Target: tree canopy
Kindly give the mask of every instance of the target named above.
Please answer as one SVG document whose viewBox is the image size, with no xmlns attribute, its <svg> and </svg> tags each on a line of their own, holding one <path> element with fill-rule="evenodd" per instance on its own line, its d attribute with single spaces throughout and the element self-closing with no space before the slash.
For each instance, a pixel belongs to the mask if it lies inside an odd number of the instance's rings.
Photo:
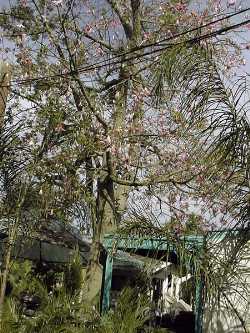
<svg viewBox="0 0 250 333">
<path fill-rule="evenodd" d="M 240 26 L 230 21 L 235 13 L 226 18 L 212 0 L 205 9 L 196 10 L 189 1 L 102 1 L 20 0 L 11 7 L 4 9 L 0 19 L 0 25 L 3 32 L 5 57 L 13 65 L 12 78 L 9 84 L 10 95 L 5 114 L 5 121 L 1 130 L 1 212 L 8 224 L 11 218 L 20 230 L 25 225 L 38 229 L 41 221 L 49 222 L 51 218 L 79 225 L 83 232 L 92 237 L 93 243 L 88 278 L 94 272 L 103 235 L 114 231 L 125 222 L 130 225 L 135 222 L 131 215 L 151 211 L 157 222 L 171 232 L 201 232 L 219 227 L 246 226 L 249 218 L 249 124 L 241 98 L 247 85 L 243 79 L 232 88 L 225 79 L 225 74 L 242 62 L 239 46 L 223 34 Z"/>
</svg>

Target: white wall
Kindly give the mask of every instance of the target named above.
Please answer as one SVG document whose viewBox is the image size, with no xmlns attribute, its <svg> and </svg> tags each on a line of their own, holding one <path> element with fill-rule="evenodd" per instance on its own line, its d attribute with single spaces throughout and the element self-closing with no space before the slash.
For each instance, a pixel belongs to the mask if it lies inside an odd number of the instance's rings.
<svg viewBox="0 0 250 333">
<path fill-rule="evenodd" d="M 222 296 L 219 303 L 219 306 L 214 307 L 206 305 L 204 315 L 204 333 L 250 333 L 250 251 L 249 253 L 250 245 L 250 241 L 245 247 L 243 252 L 239 255 L 243 254 L 241 259 L 235 268 L 235 272 L 238 268 L 238 275 L 230 281 L 229 287 L 224 290 L 225 297 Z M 241 317 L 245 324 L 246 329 L 243 327 L 239 316 Z"/>
</svg>

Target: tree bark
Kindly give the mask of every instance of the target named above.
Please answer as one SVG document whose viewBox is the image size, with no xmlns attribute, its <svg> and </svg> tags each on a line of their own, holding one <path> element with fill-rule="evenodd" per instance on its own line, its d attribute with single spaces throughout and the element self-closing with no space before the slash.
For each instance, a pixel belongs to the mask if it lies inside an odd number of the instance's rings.
<svg viewBox="0 0 250 333">
<path fill-rule="evenodd" d="M 128 186 L 114 183 L 110 176 L 115 162 L 115 156 L 110 152 L 106 152 L 103 157 L 103 170 L 108 170 L 103 172 L 97 181 L 97 194 L 95 219 L 96 221 L 91 250 L 91 254 L 86 276 L 86 287 L 89 292 L 97 287 L 91 282 L 96 280 L 94 277 L 97 271 L 99 264 L 100 253 L 102 248 L 103 235 L 115 232 L 120 221 L 121 215 L 126 209 L 128 197 L 131 188 Z M 119 77 L 120 84 L 115 87 L 114 101 L 115 107 L 114 111 L 112 129 L 123 129 L 125 125 L 125 119 L 127 108 L 127 98 L 130 78 L 136 69 L 134 64 L 130 63 L 125 66 L 121 65 Z M 130 0 L 132 16 L 129 20 L 123 16 L 120 10 L 118 1 L 108 0 L 111 7 L 118 17 L 124 29 L 129 48 L 133 48 L 137 46 L 141 37 L 141 32 L 140 15 L 141 9 L 139 0 Z M 141 116 L 141 106 L 139 111 L 140 115 L 136 114 L 134 121 L 136 124 Z M 135 147 L 128 152 L 134 156 L 135 152 Z M 96 290 L 95 297 L 100 293 L 100 289 Z"/>
<path fill-rule="evenodd" d="M 10 91 L 11 69 L 11 66 L 8 63 L 0 62 L 0 131 L 3 125 L 7 98 Z"/>
</svg>

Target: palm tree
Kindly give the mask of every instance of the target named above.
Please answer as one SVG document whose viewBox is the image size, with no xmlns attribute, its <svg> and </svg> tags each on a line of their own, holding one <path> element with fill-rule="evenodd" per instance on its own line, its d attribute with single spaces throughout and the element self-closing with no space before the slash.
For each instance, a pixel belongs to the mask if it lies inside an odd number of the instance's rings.
<svg viewBox="0 0 250 333">
<path fill-rule="evenodd" d="M 194 138 L 193 155 L 197 154 L 205 164 L 204 177 L 213 182 L 213 193 L 219 194 L 218 199 L 230 191 L 230 195 L 227 204 L 228 209 L 224 214 L 228 223 L 221 227 L 218 223 L 216 232 L 202 230 L 207 240 L 203 260 L 198 256 L 195 260 L 196 272 L 199 276 L 203 271 L 206 289 L 205 304 L 213 316 L 219 311 L 226 311 L 236 319 L 247 333 L 247 328 L 244 316 L 250 308 L 246 298 L 249 293 L 249 282 L 246 278 L 247 274 L 246 262 L 249 262 L 250 172 L 250 126 L 247 114 L 248 102 L 244 104 L 244 95 L 247 90 L 246 78 L 242 77 L 232 85 L 226 83 L 222 71 L 218 69 L 218 60 L 210 48 L 199 45 L 192 46 L 184 44 L 162 53 L 156 63 L 156 68 L 150 73 L 156 107 L 170 106 L 174 103 L 185 126 L 186 132 L 191 131 Z M 176 242 L 181 249 L 181 242 L 174 240 L 173 233 L 168 224 L 164 224 L 152 213 L 148 213 L 145 202 L 134 205 L 130 211 L 129 223 L 122 229 L 129 233 L 134 230 L 141 235 L 161 236 Z M 189 188 L 188 191 L 202 197 L 203 189 L 194 181 Z M 217 182 L 218 174 L 225 172 L 226 176 Z M 185 257 L 183 255 L 181 265 L 186 266 Z M 198 233 L 202 231 L 197 229 Z"/>
</svg>

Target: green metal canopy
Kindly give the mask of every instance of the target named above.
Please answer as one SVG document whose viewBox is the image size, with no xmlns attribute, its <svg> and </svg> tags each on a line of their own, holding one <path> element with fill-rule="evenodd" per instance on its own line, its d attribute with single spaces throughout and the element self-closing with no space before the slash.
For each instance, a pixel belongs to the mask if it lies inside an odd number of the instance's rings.
<svg viewBox="0 0 250 333">
<path fill-rule="evenodd" d="M 106 312 L 110 306 L 110 296 L 114 259 L 116 251 L 119 250 L 126 251 L 135 253 L 146 256 L 150 256 L 156 253 L 160 253 L 159 259 L 166 255 L 170 259 L 169 254 L 172 254 L 172 258 L 177 255 L 179 249 L 178 248 L 177 244 L 181 244 L 185 251 L 187 256 L 189 256 L 191 261 L 194 252 L 199 254 L 202 261 L 204 245 L 205 241 L 205 237 L 200 235 L 194 236 L 187 236 L 178 238 L 176 241 L 164 238 L 149 238 L 132 236 L 130 237 L 124 237 L 116 235 L 109 235 L 104 236 L 103 245 L 107 252 L 107 255 L 105 268 L 103 285 L 102 312 Z M 195 305 L 195 333 L 202 333 L 203 305 L 203 292 L 204 286 L 202 273 L 197 280 L 195 294 L 196 294 Z M 192 262 L 189 269 L 192 271 Z"/>
</svg>

